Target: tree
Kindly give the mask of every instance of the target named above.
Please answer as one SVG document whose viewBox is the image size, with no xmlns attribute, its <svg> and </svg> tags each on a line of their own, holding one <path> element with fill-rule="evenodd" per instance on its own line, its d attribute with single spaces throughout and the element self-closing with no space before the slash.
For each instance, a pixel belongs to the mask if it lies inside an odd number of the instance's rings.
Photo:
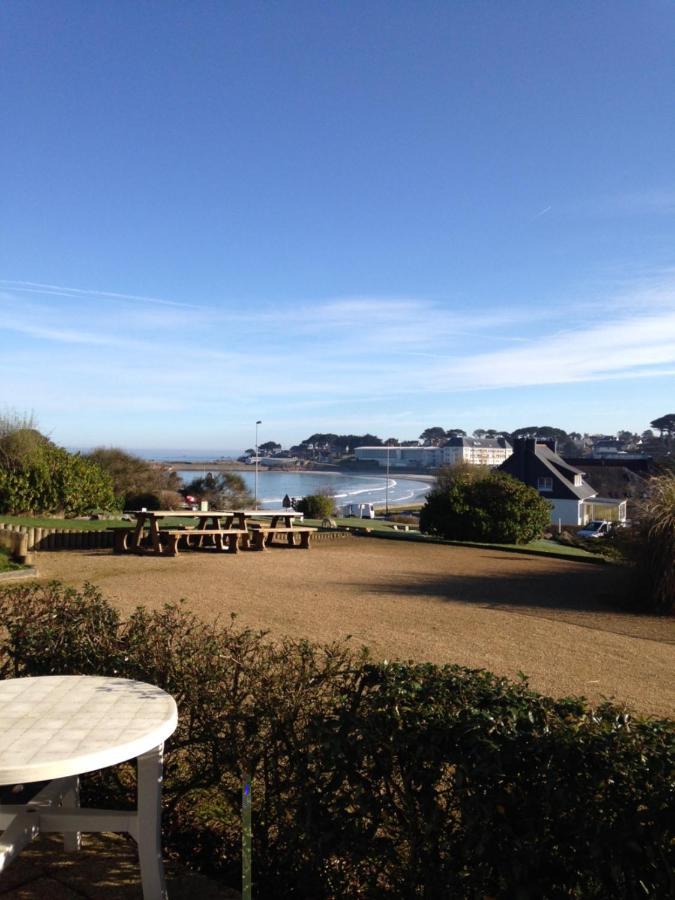
<svg viewBox="0 0 675 900">
<path fill-rule="evenodd" d="M 446 431 L 446 437 L 465 437 L 467 432 L 462 429 L 454 428 L 455 429 L 450 429 Z"/>
<path fill-rule="evenodd" d="M 553 439 L 559 441 L 564 441 L 568 439 L 568 434 L 562 429 L 550 426 L 529 426 L 517 429 L 511 433 L 512 440 L 516 440 L 520 438 L 530 438 Z"/>
<path fill-rule="evenodd" d="M 475 429 L 473 432 L 473 436 L 476 438 L 481 439 L 485 437 L 487 433 L 485 429 L 484 429 L 478 428 L 480 429 Z"/>
<path fill-rule="evenodd" d="M 662 416 L 650 422 L 651 426 L 659 430 L 661 439 L 666 441 L 669 444 L 672 437 L 675 432 L 675 413 L 671 413 Z"/>
<path fill-rule="evenodd" d="M 342 452 L 347 452 L 347 448 L 353 453 L 355 447 L 360 446 L 382 446 L 383 442 L 378 436 L 368 433 L 362 435 L 350 434 L 337 436 L 333 444 L 333 449 Z"/>
<path fill-rule="evenodd" d="M 213 506 L 223 509 L 240 509 L 252 506 L 254 499 L 248 490 L 244 479 L 236 473 L 220 473 L 214 475 L 210 473 L 192 480 L 186 487 L 186 493 L 202 500 L 206 500 Z"/>
<path fill-rule="evenodd" d="M 161 498 L 163 493 L 167 492 L 175 495 L 181 484 L 179 476 L 175 472 L 150 462 L 116 447 L 97 447 L 84 457 L 109 474 L 112 480 L 114 492 L 120 504 L 126 508 L 139 508 L 143 506 L 150 508 L 161 508 Z M 156 502 L 149 498 L 156 497 Z"/>
<path fill-rule="evenodd" d="M 399 441 L 397 438 L 391 437 L 384 441 L 384 446 L 400 446 Z"/>
<path fill-rule="evenodd" d="M 269 441 L 259 445 L 258 450 L 268 454 L 272 454 L 282 449 L 281 445 L 273 441 Z"/>
<path fill-rule="evenodd" d="M 424 443 L 426 445 L 430 445 L 437 446 L 446 439 L 446 430 L 437 426 L 435 427 L 430 427 L 426 429 L 421 433 L 420 438 Z"/>
<path fill-rule="evenodd" d="M 310 445 L 315 449 L 330 449 L 333 445 L 338 436 L 336 434 L 328 433 L 316 433 L 301 442 L 302 445 Z"/>
<path fill-rule="evenodd" d="M 639 440 L 639 436 L 627 430 L 619 430 L 617 433 L 617 438 L 621 443 L 630 445 L 635 443 Z"/>
<path fill-rule="evenodd" d="M 437 486 L 428 496 L 420 515 L 420 531 L 452 540 L 505 543 L 526 543 L 537 538 L 550 523 L 550 506 L 536 490 L 502 472 L 497 471 L 483 472 L 479 467 L 459 466 L 444 470 L 438 480 Z"/>
<path fill-rule="evenodd" d="M 562 429 L 550 426 L 528 426 L 523 428 L 517 429 L 511 433 L 510 438 L 511 442 L 524 438 L 543 440 L 556 440 L 558 452 L 565 454 L 573 454 L 577 452 L 578 448 L 575 439 Z"/>
</svg>

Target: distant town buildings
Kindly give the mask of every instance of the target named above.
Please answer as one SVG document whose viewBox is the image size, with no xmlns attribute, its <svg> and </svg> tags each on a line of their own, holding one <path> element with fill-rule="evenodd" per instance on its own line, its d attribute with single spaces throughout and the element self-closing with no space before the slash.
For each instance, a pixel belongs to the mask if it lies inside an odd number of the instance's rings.
<svg viewBox="0 0 675 900">
<path fill-rule="evenodd" d="M 392 468 L 412 467 L 433 468 L 438 467 L 441 463 L 440 448 L 435 447 L 413 446 L 409 447 L 397 446 L 361 446 L 354 449 L 354 458 L 360 462 L 377 462 L 380 467 L 384 468 L 388 465 Z"/>
<path fill-rule="evenodd" d="M 361 462 L 377 462 L 380 467 L 401 468 L 410 467 L 433 468 L 461 463 L 493 467 L 501 465 L 512 453 L 512 447 L 505 438 L 488 438 L 452 437 L 442 446 L 363 446 L 354 448 L 354 457 Z"/>
</svg>

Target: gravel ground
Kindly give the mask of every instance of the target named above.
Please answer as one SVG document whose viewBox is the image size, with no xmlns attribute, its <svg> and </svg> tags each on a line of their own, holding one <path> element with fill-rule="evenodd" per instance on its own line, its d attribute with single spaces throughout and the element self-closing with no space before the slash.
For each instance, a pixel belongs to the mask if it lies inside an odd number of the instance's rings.
<svg viewBox="0 0 675 900">
<path fill-rule="evenodd" d="M 110 551 L 69 551 L 35 554 L 40 578 L 57 579 L 76 585 L 91 580 L 124 615 L 140 604 L 154 609 L 166 602 L 185 598 L 193 610 L 206 619 L 237 613 L 239 625 L 268 629 L 272 636 L 288 635 L 326 642 L 349 636 L 355 645 L 366 644 L 377 658 L 425 660 L 485 668 L 510 677 L 524 671 L 535 689 L 557 696 L 581 694 L 596 702 L 607 696 L 644 713 L 672 716 L 675 712 L 674 668 L 675 650 L 675 620 L 618 613 L 611 605 L 626 579 L 619 568 L 479 549 L 353 537 L 314 544 L 310 552 L 278 546 L 263 553 L 243 552 L 237 554 L 185 553 L 175 558 L 113 555 Z"/>
</svg>

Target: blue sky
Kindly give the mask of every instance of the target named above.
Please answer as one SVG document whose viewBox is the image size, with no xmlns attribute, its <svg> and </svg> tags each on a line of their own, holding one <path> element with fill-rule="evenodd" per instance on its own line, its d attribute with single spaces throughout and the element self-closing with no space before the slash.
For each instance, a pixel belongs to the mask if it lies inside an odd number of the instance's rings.
<svg viewBox="0 0 675 900">
<path fill-rule="evenodd" d="M 0 406 L 34 412 L 42 429 L 67 447 L 112 444 L 133 448 L 237 449 L 252 446 L 256 419 L 262 419 L 260 439 L 292 444 L 319 430 L 414 438 L 427 426 L 509 429 L 542 423 L 582 432 L 641 431 L 675 406 L 675 9 L 671 2 L 367 2 L 30 2 L 0 5 L 2 139 L 0 143 Z"/>
</svg>

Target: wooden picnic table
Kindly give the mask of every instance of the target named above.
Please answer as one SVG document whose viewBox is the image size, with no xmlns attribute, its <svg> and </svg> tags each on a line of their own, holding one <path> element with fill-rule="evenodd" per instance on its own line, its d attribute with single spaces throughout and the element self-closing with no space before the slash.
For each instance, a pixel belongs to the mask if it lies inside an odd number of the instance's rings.
<svg viewBox="0 0 675 900">
<path fill-rule="evenodd" d="M 213 547 L 217 550 L 236 553 L 240 543 L 247 548 L 262 550 L 270 544 L 276 534 L 286 534 L 288 545 L 294 545 L 296 536 L 300 537 L 300 547 L 309 548 L 309 535 L 317 529 L 294 525 L 295 520 L 302 520 L 302 514 L 293 510 L 264 510 L 244 509 L 240 510 L 216 510 L 200 511 L 178 510 L 137 510 L 132 512 L 136 519 L 135 528 L 115 530 L 115 551 L 174 555 L 178 553 L 179 541 L 189 549 Z M 169 519 L 195 519 L 195 525 L 171 524 Z"/>
<path fill-rule="evenodd" d="M 158 554 L 176 555 L 178 551 L 178 542 L 182 538 L 192 550 L 210 545 L 219 550 L 237 552 L 240 536 L 244 542 L 248 542 L 248 533 L 244 521 L 231 510 L 192 511 L 188 510 L 137 510 L 131 513 L 136 519 L 135 528 L 124 531 L 123 529 L 117 538 L 115 548 L 117 552 L 148 552 Z M 177 522 L 171 523 L 172 519 L 192 519 L 196 524 L 186 525 Z"/>
</svg>

